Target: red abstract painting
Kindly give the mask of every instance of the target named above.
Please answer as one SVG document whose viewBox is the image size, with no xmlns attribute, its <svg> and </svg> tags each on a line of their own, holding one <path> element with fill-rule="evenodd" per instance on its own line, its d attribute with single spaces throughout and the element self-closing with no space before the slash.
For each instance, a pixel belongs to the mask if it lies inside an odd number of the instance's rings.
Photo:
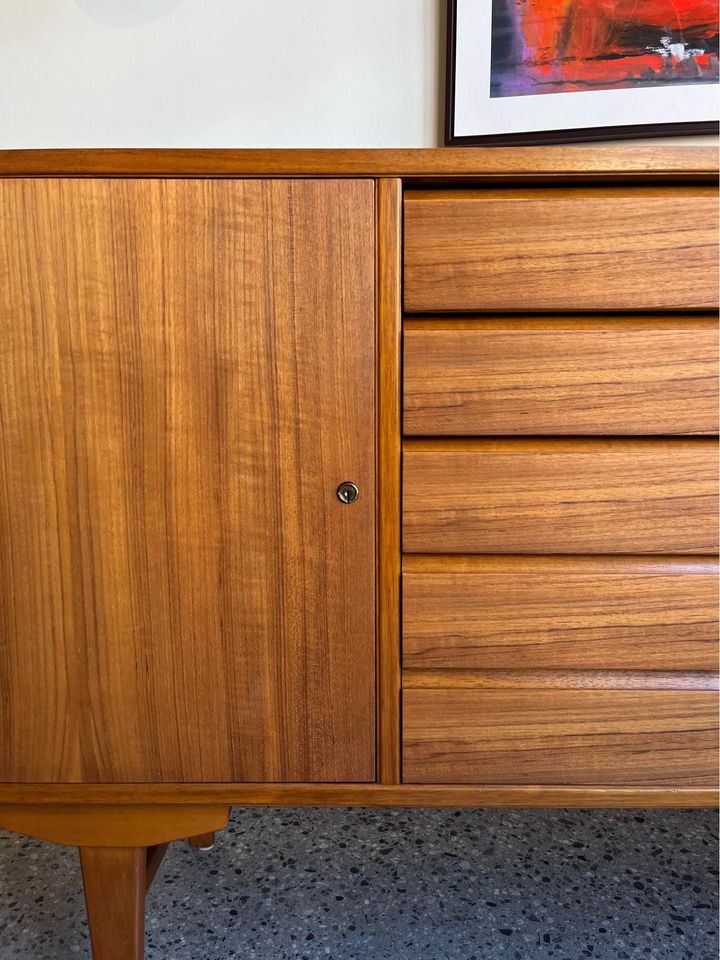
<svg viewBox="0 0 720 960">
<path fill-rule="evenodd" d="M 718 82 L 718 0 L 493 0 L 491 67 L 491 97 Z"/>
</svg>

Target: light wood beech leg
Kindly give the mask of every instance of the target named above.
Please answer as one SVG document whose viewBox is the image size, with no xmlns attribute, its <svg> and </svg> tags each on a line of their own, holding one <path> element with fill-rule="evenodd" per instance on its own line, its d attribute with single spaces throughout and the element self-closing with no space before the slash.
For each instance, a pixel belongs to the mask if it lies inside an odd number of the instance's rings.
<svg viewBox="0 0 720 960">
<path fill-rule="evenodd" d="M 82 847 L 80 853 L 91 942 L 94 960 L 144 960 L 144 920 L 147 877 L 148 851 L 142 847 Z"/>
</svg>

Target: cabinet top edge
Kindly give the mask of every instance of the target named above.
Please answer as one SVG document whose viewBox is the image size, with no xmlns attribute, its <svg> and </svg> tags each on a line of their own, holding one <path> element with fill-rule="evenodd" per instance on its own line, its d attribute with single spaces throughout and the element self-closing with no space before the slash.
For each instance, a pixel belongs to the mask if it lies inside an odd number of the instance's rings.
<svg viewBox="0 0 720 960">
<path fill-rule="evenodd" d="M 719 154 L 713 146 L 579 146 L 382 149 L 92 149 L 0 150 L 0 177 L 72 177 L 95 176 L 122 177 L 389 177 L 418 181 L 451 179 L 470 180 L 633 179 L 705 180 L 718 178 Z"/>
</svg>

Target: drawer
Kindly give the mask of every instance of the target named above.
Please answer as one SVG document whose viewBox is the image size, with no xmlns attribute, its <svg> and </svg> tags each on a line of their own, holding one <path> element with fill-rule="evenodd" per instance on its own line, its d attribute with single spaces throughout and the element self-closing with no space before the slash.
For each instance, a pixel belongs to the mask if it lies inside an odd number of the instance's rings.
<svg viewBox="0 0 720 960">
<path fill-rule="evenodd" d="M 702 439 L 670 440 L 622 439 L 614 440 L 543 440 L 405 441 L 403 479 L 403 546 L 407 553 L 600 553 L 715 554 L 717 550 L 717 449 L 715 441 Z"/>
<path fill-rule="evenodd" d="M 409 312 L 493 310 L 597 310 L 712 309 L 718 305 L 718 274 L 717 191 L 713 186 L 677 185 L 671 186 L 520 189 L 416 190 L 405 193 L 404 220 L 404 303 Z"/>
<path fill-rule="evenodd" d="M 678 670 L 715 671 L 718 664 L 718 563 L 697 558 L 559 557 L 409 557 L 405 560 L 403 572 L 403 665 L 410 669 L 549 669 Z"/>
<path fill-rule="evenodd" d="M 683 690 L 489 690 L 437 688 L 404 690 L 403 697 L 403 779 L 410 783 L 440 783 L 662 786 L 714 786 L 717 781 L 717 694 L 711 691 Z"/>
<path fill-rule="evenodd" d="M 407 435 L 590 435 L 715 434 L 718 429 L 718 327 L 716 319 L 693 317 L 638 319 L 626 318 L 419 320 L 407 322 L 404 331 L 404 430 Z"/>
</svg>

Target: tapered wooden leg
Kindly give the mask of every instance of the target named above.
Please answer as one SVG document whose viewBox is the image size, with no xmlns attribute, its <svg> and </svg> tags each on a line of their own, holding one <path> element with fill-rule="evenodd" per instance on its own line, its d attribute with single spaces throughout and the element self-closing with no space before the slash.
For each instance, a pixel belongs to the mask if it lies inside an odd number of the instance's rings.
<svg viewBox="0 0 720 960">
<path fill-rule="evenodd" d="M 146 871 L 146 894 L 150 888 L 168 849 L 168 844 L 160 844 L 147 848 Z"/>
<path fill-rule="evenodd" d="M 144 960 L 144 920 L 148 854 L 145 847 L 82 847 L 80 853 L 91 941 L 94 960 Z"/>
<path fill-rule="evenodd" d="M 145 895 L 161 863 L 169 842 L 190 837 L 206 842 L 214 836 L 214 832 L 226 826 L 230 810 L 227 805 L 107 804 L 0 804 L 0 828 L 58 843 L 80 847 L 81 862 L 94 960 L 143 960 L 144 918 Z M 5 956 L 0 947 L 0 959 Z"/>
<path fill-rule="evenodd" d="M 191 847 L 201 850 L 211 850 L 215 843 L 215 831 L 207 833 L 191 836 L 188 842 Z"/>
</svg>

